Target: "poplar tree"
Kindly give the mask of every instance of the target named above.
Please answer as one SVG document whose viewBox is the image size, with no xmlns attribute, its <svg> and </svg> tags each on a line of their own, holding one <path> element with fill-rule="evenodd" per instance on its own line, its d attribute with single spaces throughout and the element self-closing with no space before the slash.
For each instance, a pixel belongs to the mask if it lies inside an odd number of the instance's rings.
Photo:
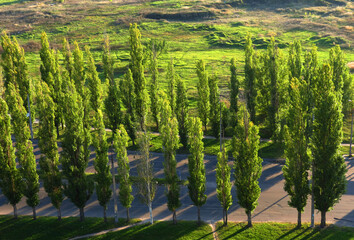
<svg viewBox="0 0 354 240">
<path fill-rule="evenodd" d="M 87 202 L 93 193 L 94 185 L 87 177 L 85 171 L 88 165 L 88 156 L 87 147 L 90 138 L 89 133 L 85 128 L 84 123 L 84 108 L 81 96 L 76 91 L 75 85 L 69 80 L 67 83 L 68 85 L 65 92 L 65 98 L 66 106 L 64 109 L 64 115 L 66 126 L 62 147 L 63 149 L 61 159 L 63 175 L 67 178 L 67 182 L 64 186 L 64 194 L 80 209 L 80 221 L 84 221 L 84 208 Z"/>
<path fill-rule="evenodd" d="M 107 115 L 109 122 L 110 128 L 113 132 L 115 134 L 119 126 L 122 122 L 121 99 L 119 89 L 119 84 L 114 78 L 114 61 L 113 56 L 111 56 L 110 50 L 109 39 L 106 35 L 104 42 L 104 52 L 102 56 L 103 67 L 105 79 L 107 79 L 108 89 L 108 95 L 104 102 L 105 104 L 106 115 Z"/>
<path fill-rule="evenodd" d="M 346 179 L 345 174 L 347 170 L 345 162 L 339 151 L 342 138 L 342 125 L 343 127 L 341 108 L 341 99 L 338 92 L 335 91 L 335 85 L 332 81 L 332 70 L 329 64 L 324 64 L 319 71 L 319 76 L 316 82 L 316 99 L 314 114 L 314 119 L 312 141 L 312 149 L 314 165 L 313 173 L 313 177 L 315 185 L 313 187 L 315 208 L 321 212 L 321 225 L 322 229 L 326 224 L 326 213 L 338 202 L 345 191 L 346 187 Z"/>
<path fill-rule="evenodd" d="M 73 79 L 73 73 L 74 69 L 73 68 L 74 66 L 72 53 L 70 49 L 70 46 L 66 38 L 63 38 L 62 54 L 64 59 L 64 66 L 66 70 L 68 73 L 70 79 Z"/>
<path fill-rule="evenodd" d="M 162 95 L 165 99 L 161 102 L 166 110 L 160 111 L 161 115 L 166 115 L 161 117 L 162 121 L 160 123 L 160 131 L 161 135 L 164 154 L 164 174 L 165 174 L 167 193 L 166 191 L 167 199 L 167 205 L 169 210 L 173 212 L 173 223 L 177 224 L 176 211 L 181 205 L 179 198 L 180 187 L 179 186 L 177 172 L 176 168 L 177 162 L 175 157 L 176 151 L 179 147 L 178 124 L 176 117 L 172 117 L 172 113 L 169 102 L 167 99 L 166 95 Z"/>
<path fill-rule="evenodd" d="M 143 47 L 141 43 L 141 34 L 137 27 L 137 24 L 131 24 L 129 29 L 130 39 L 130 45 L 131 67 L 132 76 L 134 83 L 135 99 L 135 103 L 134 105 L 136 117 L 139 124 L 141 130 L 145 130 L 146 126 L 146 119 L 148 108 L 148 104 L 149 98 L 146 87 L 146 81 L 144 75 L 144 67 L 143 62 L 144 54 Z"/>
<path fill-rule="evenodd" d="M 138 139 L 140 155 L 141 155 L 139 161 L 137 168 L 138 172 L 138 187 L 141 201 L 148 206 L 150 214 L 150 223 L 153 224 L 154 219 L 153 221 L 152 203 L 155 196 L 156 190 L 156 183 L 154 179 L 153 167 L 151 162 L 149 150 L 150 144 L 150 135 L 147 132 L 141 133 Z"/>
<path fill-rule="evenodd" d="M 83 54 L 77 42 L 75 40 L 74 44 L 73 61 L 73 70 L 71 78 L 74 81 L 76 90 L 79 94 L 84 102 L 86 97 L 84 87 L 86 82 L 84 65 Z"/>
<path fill-rule="evenodd" d="M 258 201 L 261 191 L 258 180 L 260 178 L 262 171 L 262 159 L 258 156 L 259 142 L 258 127 L 253 124 L 253 122 L 249 121 L 249 115 L 246 108 L 242 105 L 238 114 L 238 124 L 236 128 L 236 134 L 233 138 L 232 142 L 234 161 L 234 169 L 235 185 L 237 193 L 237 198 L 241 207 L 244 208 L 248 218 L 248 227 L 252 227 L 252 213 L 258 204 Z"/>
<path fill-rule="evenodd" d="M 159 121 L 160 131 L 161 133 L 162 127 L 166 125 L 168 121 L 168 119 L 172 117 L 172 112 L 171 107 L 169 102 L 168 97 L 164 91 L 160 89 L 159 94 L 158 102 L 159 110 L 158 108 L 159 113 L 158 117 Z"/>
<path fill-rule="evenodd" d="M 132 194 L 132 184 L 129 177 L 129 173 L 130 169 L 129 164 L 129 160 L 127 154 L 127 149 L 129 137 L 123 125 L 120 125 L 119 131 L 115 134 L 113 143 L 114 145 L 115 151 L 117 155 L 118 171 L 119 185 L 120 183 L 119 199 L 122 205 L 126 208 L 127 218 L 127 222 L 130 222 L 129 209 L 134 198 Z"/>
<path fill-rule="evenodd" d="M 205 204 L 207 197 L 205 193 L 206 187 L 206 181 L 204 161 L 204 155 L 203 153 L 204 149 L 203 138 L 202 123 L 199 118 L 189 118 L 188 123 L 188 134 L 189 136 L 188 141 L 190 154 L 188 157 L 188 163 L 189 175 L 188 179 L 189 183 L 188 185 L 189 195 L 192 201 L 198 210 L 198 224 L 201 224 L 200 211 L 200 207 Z"/>
<path fill-rule="evenodd" d="M 257 85 L 258 83 L 256 82 L 257 76 L 255 52 L 253 48 L 251 35 L 248 33 L 246 37 L 245 52 L 245 67 L 244 65 L 245 78 L 244 82 L 247 107 L 250 114 L 250 118 L 252 122 L 255 122 L 256 115 L 257 95 Z M 236 76 L 235 77 L 236 83 L 239 83 L 237 82 L 236 73 L 236 68 L 231 59 L 231 70 L 232 74 L 231 77 Z M 233 81 L 233 80 L 232 77 L 231 79 L 231 85 Z M 235 72 L 233 75 L 233 71 L 235 71 Z M 237 92 L 238 94 L 238 90 L 237 88 Z"/>
<path fill-rule="evenodd" d="M 302 49 L 301 42 L 297 40 L 298 41 L 294 41 L 289 47 L 288 65 L 289 71 L 289 79 L 295 78 L 300 79 L 302 75 Z"/>
<path fill-rule="evenodd" d="M 23 183 L 19 169 L 17 169 L 16 164 L 15 150 L 14 150 L 11 138 L 11 128 L 10 117 L 8 113 L 8 107 L 4 99 L 0 96 L 0 185 L 2 193 L 7 198 L 9 203 L 13 206 L 14 212 L 14 218 L 17 219 L 17 205 L 21 199 L 23 195 L 22 191 L 23 187 Z"/>
<path fill-rule="evenodd" d="M 187 147 L 188 136 L 187 131 L 188 108 L 188 104 L 187 91 L 184 82 L 184 81 L 177 77 L 176 101 L 176 108 L 175 112 L 178 123 L 180 140 L 184 147 Z"/>
<path fill-rule="evenodd" d="M 175 116 L 176 100 L 176 93 L 175 84 L 176 86 L 175 74 L 173 58 L 171 58 L 169 63 L 168 64 L 167 73 L 166 77 L 168 84 L 168 92 L 167 90 L 168 96 L 168 100 L 169 100 L 173 116 L 174 114 Z"/>
<path fill-rule="evenodd" d="M 132 70 L 128 69 L 120 86 L 121 87 L 122 101 L 126 109 L 125 118 L 124 116 L 125 125 L 127 129 L 127 131 L 133 143 L 133 146 L 135 146 L 135 141 L 137 137 L 137 131 L 135 121 L 136 117 L 135 116 L 135 89 L 131 71 Z"/>
<path fill-rule="evenodd" d="M 230 89 L 230 110 L 233 114 L 236 119 L 238 108 L 238 100 L 239 90 L 240 84 L 237 77 L 236 68 L 236 62 L 235 58 L 232 58 L 230 64 L 230 69 L 231 75 L 229 87 Z M 237 126 L 236 125 L 235 121 L 233 121 L 233 127 Z M 211 106 L 215 106 L 212 102 L 211 105 Z"/>
<path fill-rule="evenodd" d="M 216 190 L 217 194 L 217 197 L 223 209 L 223 222 L 226 227 L 228 220 L 228 210 L 229 208 L 232 204 L 232 196 L 231 192 L 232 186 L 230 179 L 231 168 L 228 164 L 228 154 L 227 156 L 225 145 L 223 145 L 221 150 L 218 154 L 217 159 L 218 160 L 216 170 L 216 182 L 217 186 Z"/>
<path fill-rule="evenodd" d="M 61 205 L 64 198 L 63 193 L 62 177 L 58 167 L 59 165 L 59 158 L 57 142 L 57 135 L 55 129 L 55 112 L 53 99 L 50 96 L 50 91 L 46 83 L 43 81 L 41 88 L 42 91 L 38 97 L 38 111 L 39 123 L 38 136 L 39 140 L 38 144 L 42 154 L 39 161 L 40 167 L 43 173 L 42 179 L 44 184 L 44 188 L 51 200 L 52 205 L 58 210 L 58 220 L 61 220 Z"/>
<path fill-rule="evenodd" d="M 107 205 L 111 198 L 112 194 L 111 186 L 112 182 L 112 176 L 110 171 L 108 155 L 108 150 L 109 146 L 107 142 L 106 132 L 105 127 L 103 121 L 103 116 L 100 107 L 95 114 L 95 121 L 94 144 L 96 152 L 96 157 L 94 163 L 94 167 L 96 171 L 95 175 L 96 185 L 96 190 L 97 196 L 99 203 L 103 208 L 104 212 L 104 221 L 107 222 L 107 214 L 106 216 Z"/>
<path fill-rule="evenodd" d="M 209 95 L 210 93 L 209 88 L 208 77 L 205 69 L 205 65 L 203 60 L 199 60 L 201 61 L 198 61 L 196 66 L 196 70 L 199 80 L 197 85 L 198 93 L 198 108 L 199 116 L 204 126 L 204 130 L 206 131 L 207 124 L 208 124 L 210 108 L 210 102 Z"/>
<path fill-rule="evenodd" d="M 30 130 L 27 121 L 27 112 L 23 105 L 22 99 L 18 90 L 11 82 L 7 87 L 8 89 L 7 102 L 10 107 L 9 111 L 11 115 L 14 133 L 16 141 L 16 147 L 17 151 L 16 154 L 20 167 L 20 172 L 22 177 L 23 183 L 23 193 L 26 198 L 27 205 L 31 207 L 33 211 L 33 219 L 36 219 L 36 211 L 35 207 L 39 205 L 39 177 L 36 171 L 36 161 L 34 156 L 32 142 L 28 139 L 30 139 Z"/>
<path fill-rule="evenodd" d="M 210 108 L 210 120 L 212 127 L 212 131 L 213 135 L 215 138 L 219 138 L 220 134 L 220 94 L 218 86 L 218 79 L 216 75 L 215 75 L 209 79 L 209 88 L 210 92 L 209 96 L 210 106 L 213 106 L 211 107 Z"/>
<path fill-rule="evenodd" d="M 286 142 L 285 146 L 286 162 L 285 166 L 283 168 L 283 173 L 285 180 L 284 190 L 290 195 L 290 201 L 288 201 L 289 206 L 296 208 L 298 212 L 298 228 L 301 228 L 301 212 L 303 212 L 306 205 L 308 196 L 310 192 L 308 173 L 310 169 L 310 153 L 306 136 L 307 126 L 307 109 L 308 105 L 306 96 L 307 90 L 307 86 L 305 81 L 292 78 L 290 89 L 290 104 L 287 116 L 287 132 L 285 140 Z"/>
</svg>

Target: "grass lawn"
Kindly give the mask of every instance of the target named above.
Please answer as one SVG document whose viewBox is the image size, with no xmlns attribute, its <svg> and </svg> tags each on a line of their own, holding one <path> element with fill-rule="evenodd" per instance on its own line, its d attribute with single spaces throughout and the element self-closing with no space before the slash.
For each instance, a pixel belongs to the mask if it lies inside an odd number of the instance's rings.
<svg viewBox="0 0 354 240">
<path fill-rule="evenodd" d="M 119 231 L 120 232 L 108 233 L 91 239 L 113 239 L 136 240 L 156 240 L 160 239 L 166 240 L 173 239 L 186 240 L 188 239 L 193 240 L 202 239 L 204 240 L 213 239 L 212 231 L 210 226 L 206 224 L 199 226 L 193 221 L 179 221 L 177 225 L 174 225 L 170 222 L 156 222 L 155 224 L 151 225 L 146 224 Z"/>
<path fill-rule="evenodd" d="M 253 227 L 248 229 L 246 226 L 246 223 L 229 223 L 227 227 L 222 227 L 222 223 L 217 223 L 217 230 L 219 239 L 264 239 L 268 240 L 275 239 L 320 239 L 318 240 L 327 239 L 334 239 L 338 240 L 343 239 L 354 239 L 354 228 L 341 227 L 333 226 L 332 225 L 324 229 L 317 228 L 311 229 L 308 224 L 304 224 L 301 229 L 296 229 L 296 224 L 280 223 L 255 223 Z"/>
<path fill-rule="evenodd" d="M 119 222 L 116 226 L 113 218 L 109 218 L 107 223 L 104 223 L 103 218 L 85 218 L 85 222 L 80 222 L 79 218 L 73 217 L 63 218 L 61 222 L 58 221 L 56 217 L 40 217 L 36 220 L 32 220 L 32 217 L 28 216 L 21 216 L 16 220 L 11 216 L 0 216 L 0 239 L 52 239 L 67 239 L 91 233 L 99 232 L 100 231 L 126 225 L 125 219 L 119 219 Z M 136 220 L 132 221 L 136 223 Z"/>
</svg>

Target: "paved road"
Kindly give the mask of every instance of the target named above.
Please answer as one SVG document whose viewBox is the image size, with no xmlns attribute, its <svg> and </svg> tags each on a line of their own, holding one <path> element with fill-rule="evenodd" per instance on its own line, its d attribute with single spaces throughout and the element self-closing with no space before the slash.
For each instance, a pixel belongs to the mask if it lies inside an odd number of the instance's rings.
<svg viewBox="0 0 354 240">
<path fill-rule="evenodd" d="M 282 173 L 282 164 L 266 159 L 263 163 L 263 171 L 260 180 L 260 186 L 262 190 L 258 206 L 252 215 L 255 222 L 269 221 L 286 222 L 297 222 L 297 211 L 287 205 L 289 198 L 283 188 L 284 181 Z M 347 175 L 347 191 L 339 203 L 335 205 L 334 209 L 327 214 L 327 222 L 341 225 L 354 227 L 354 159 L 350 160 L 346 160 L 348 170 Z M 222 210 L 216 196 L 215 169 L 217 160 L 215 156 L 205 156 L 206 176 L 207 182 L 206 193 L 208 197 L 206 204 L 201 209 L 201 214 L 202 220 L 214 222 L 222 220 Z M 155 219 L 162 220 L 171 220 L 171 214 L 167 208 L 165 192 L 164 186 L 158 186 L 157 192 L 153 205 L 153 211 Z M 180 196 L 182 205 L 178 212 L 178 219 L 191 220 L 196 220 L 197 216 L 197 209 L 193 206 L 188 194 L 188 187 L 182 187 Z M 40 194 L 41 202 L 37 209 L 38 215 L 45 216 L 56 216 L 56 209 L 51 206 L 50 200 L 45 192 L 41 183 Z M 232 189 L 233 203 L 229 210 L 229 221 L 246 221 L 246 215 L 244 211 L 237 203 L 235 188 Z M 144 219 L 149 217 L 147 206 L 143 205 L 136 196 L 134 200 L 130 211 L 131 217 Z M 102 216 L 102 209 L 98 204 L 96 195 L 93 195 L 85 208 L 85 215 L 92 217 Z M 187 179 L 188 175 L 187 155 L 177 155 L 177 170 L 181 179 Z M 154 169 L 156 177 L 163 177 L 163 154 L 158 153 L 154 153 L 150 155 L 153 159 Z M 65 199 L 62 205 L 62 212 L 63 216 L 78 216 L 78 209 L 71 203 L 69 199 Z M 12 214 L 12 206 L 8 204 L 4 196 L 0 193 L 0 214 Z M 131 168 L 131 174 L 136 176 L 136 167 L 138 156 L 135 152 L 129 152 L 129 156 Z M 18 204 L 19 214 L 24 215 L 29 215 L 33 213 L 30 208 L 26 206 L 25 199 L 21 199 L 23 200 Z M 303 214 L 303 222 L 310 222 L 310 198 Z M 108 205 L 108 216 L 113 216 L 113 198 Z M 125 217 L 125 210 L 119 203 L 119 217 Z M 94 172 L 93 160 L 91 160 L 87 171 Z M 320 214 L 316 212 L 315 221 L 320 222 Z M 35 148 L 38 158 L 39 150 Z M 135 195 L 137 189 L 133 188 Z M 91 159 L 95 157 L 93 152 Z M 117 186 L 117 192 L 120 190 Z"/>
</svg>

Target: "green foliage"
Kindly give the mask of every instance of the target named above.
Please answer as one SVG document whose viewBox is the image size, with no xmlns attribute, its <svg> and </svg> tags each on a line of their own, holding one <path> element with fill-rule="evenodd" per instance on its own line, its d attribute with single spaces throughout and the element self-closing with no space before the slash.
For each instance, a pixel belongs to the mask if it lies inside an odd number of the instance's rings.
<svg viewBox="0 0 354 240">
<path fill-rule="evenodd" d="M 144 54 L 143 47 L 141 43 L 141 36 L 140 32 L 137 27 L 137 24 L 130 25 L 129 31 L 130 37 L 130 45 L 131 67 L 132 77 L 134 82 L 135 100 L 135 105 L 134 103 L 136 117 L 142 131 L 146 129 L 146 119 L 148 108 L 148 104 L 149 98 L 148 93 L 146 87 L 146 82 L 144 74 L 144 67 L 143 62 Z"/>
<path fill-rule="evenodd" d="M 257 77 L 256 71 L 257 65 L 256 67 L 257 61 L 255 58 L 255 52 L 253 48 L 251 36 L 249 33 L 246 37 L 245 52 L 245 64 L 244 68 L 245 74 L 244 87 L 245 85 L 246 101 L 248 110 L 250 113 L 250 118 L 252 122 L 255 122 L 256 112 L 256 107 L 257 85 L 256 81 Z M 231 85 L 233 81 L 236 89 L 239 83 L 237 82 L 235 60 L 231 60 L 231 65 L 230 69 L 232 74 L 231 77 Z M 237 113 L 237 108 L 233 110 Z M 233 75 L 235 79 L 232 79 Z M 238 94 L 238 88 L 237 91 Z M 236 105 L 237 107 L 237 102 Z"/>
<path fill-rule="evenodd" d="M 201 60 L 197 62 L 196 69 L 197 74 L 199 79 L 197 87 L 198 91 L 198 110 L 199 116 L 201 120 L 203 123 L 205 130 L 204 128 L 205 131 L 208 123 L 210 108 L 209 95 L 210 93 L 209 88 L 208 77 L 205 69 L 205 65 L 203 60 Z"/>
<path fill-rule="evenodd" d="M 187 135 L 187 122 L 186 124 L 188 117 L 188 101 L 187 92 L 184 81 L 177 77 L 176 101 L 176 108 L 175 113 L 178 123 L 180 140 L 184 147 L 187 147 L 188 136 Z"/>
<path fill-rule="evenodd" d="M 230 181 L 230 177 L 231 169 L 229 165 L 228 164 L 228 156 L 226 150 L 225 145 L 222 146 L 222 151 L 219 152 L 217 159 L 218 161 L 216 169 L 216 182 L 217 186 L 216 190 L 217 194 L 217 197 L 223 209 L 223 218 L 224 224 L 228 225 L 227 224 L 227 211 L 232 204 L 232 195 L 231 193 L 232 185 Z M 226 217 L 225 215 L 226 212 Z"/>
<path fill-rule="evenodd" d="M 113 143 L 114 145 L 115 151 L 117 155 L 118 173 L 119 182 L 120 184 L 119 199 L 122 205 L 126 208 L 130 208 L 132 202 L 134 198 L 132 194 L 132 184 L 129 177 L 129 170 L 130 172 L 129 161 L 126 149 L 128 145 L 128 139 L 129 141 L 128 135 L 123 125 L 120 125 L 119 131 L 115 134 Z"/>
<path fill-rule="evenodd" d="M 287 116 L 288 132 L 286 135 L 286 148 L 285 152 L 286 156 L 286 164 L 283 168 L 283 172 L 285 180 L 284 190 L 287 191 L 290 196 L 289 206 L 296 208 L 298 212 L 302 212 L 307 203 L 307 199 L 310 192 L 308 177 L 308 172 L 310 168 L 310 151 L 308 148 L 308 144 L 306 136 L 307 126 L 307 113 L 308 95 L 306 95 L 307 91 L 307 85 L 305 81 L 292 78 L 290 88 L 290 93 L 289 110 Z M 298 221 L 299 228 L 301 225 L 301 217 Z"/>
<path fill-rule="evenodd" d="M 63 191 L 61 174 L 58 167 L 59 165 L 59 158 L 57 142 L 57 135 L 55 129 L 55 111 L 53 99 L 50 96 L 50 91 L 46 83 L 42 82 L 41 91 L 38 96 L 38 111 L 39 123 L 38 136 L 39 140 L 38 144 L 41 151 L 42 155 L 39 161 L 40 167 L 43 173 L 42 179 L 44 184 L 45 191 L 49 194 L 47 195 L 51 198 L 51 202 L 55 208 L 60 209 L 61 204 L 64 198 L 63 195 Z"/>
<path fill-rule="evenodd" d="M 75 40 L 74 44 L 73 61 L 73 70 L 71 78 L 74 81 L 76 90 L 83 100 L 88 97 L 84 95 L 84 87 L 86 82 L 84 65 L 83 54 L 81 50 L 80 49 L 79 45 Z M 69 65 L 69 62 L 66 64 Z"/>
<path fill-rule="evenodd" d="M 205 193 L 206 187 L 206 181 L 204 161 L 204 155 L 203 153 L 204 149 L 203 138 L 202 123 L 199 118 L 189 118 L 188 123 L 188 141 L 190 154 L 188 157 L 188 163 L 189 175 L 188 179 L 189 183 L 188 185 L 189 195 L 191 199 L 195 206 L 199 207 L 205 204 L 207 197 Z M 200 215 L 198 210 L 198 221 L 200 224 Z"/>
<path fill-rule="evenodd" d="M 87 177 L 85 171 L 88 165 L 88 156 L 87 152 L 90 135 L 89 131 L 86 130 L 84 124 L 84 108 L 82 98 L 76 91 L 75 85 L 70 81 L 68 81 L 68 85 L 65 91 L 65 100 L 66 106 L 64 109 L 64 116 L 66 125 L 62 147 L 63 149 L 61 157 L 62 169 L 64 175 L 67 179 L 67 183 L 64 186 L 64 193 L 80 210 L 80 217 L 82 221 L 84 217 L 83 209 L 93 192 L 94 185 Z"/>
<path fill-rule="evenodd" d="M 170 103 L 168 99 L 168 97 L 164 91 L 160 90 L 159 92 L 158 103 L 158 108 L 159 116 L 158 114 L 160 133 L 162 133 L 162 127 L 166 125 L 169 120 L 172 116 L 172 111 Z"/>
<path fill-rule="evenodd" d="M 123 119 L 123 114 L 121 108 L 121 100 L 122 96 L 120 94 L 118 83 L 117 81 L 113 79 L 113 80 L 108 82 L 108 95 L 104 102 L 105 104 L 105 112 L 109 120 L 109 127 L 115 134 L 119 126 L 122 123 Z"/>
<path fill-rule="evenodd" d="M 7 104 L 11 106 L 9 110 L 12 119 L 13 129 L 16 141 L 16 147 L 17 151 L 16 154 L 20 167 L 20 171 L 24 185 L 23 192 L 27 199 L 26 201 L 27 205 L 33 208 L 39 204 L 39 198 L 38 194 L 39 190 L 39 177 L 36 171 L 36 162 L 33 150 L 32 142 L 30 140 L 30 130 L 27 121 L 27 112 L 23 105 L 22 99 L 18 90 L 12 83 L 9 83 L 7 88 L 8 92 L 7 99 Z"/>
<path fill-rule="evenodd" d="M 96 153 L 96 157 L 94 163 L 94 167 L 96 171 L 95 176 L 97 197 L 100 205 L 104 208 L 104 216 L 106 219 L 106 213 L 107 205 L 112 195 L 111 185 L 112 183 L 112 176 L 110 171 L 108 155 L 108 150 L 109 146 L 108 146 L 105 127 L 103 121 L 103 114 L 99 108 L 95 114 L 95 131 L 93 135 L 94 137 L 94 144 Z"/>
<path fill-rule="evenodd" d="M 295 78 L 300 79 L 302 75 L 302 49 L 301 42 L 299 41 L 294 41 L 289 47 L 288 65 L 289 67 L 289 79 Z"/>
<path fill-rule="evenodd" d="M 86 45 L 85 50 L 88 57 L 88 65 L 85 72 L 88 88 L 90 92 L 90 103 L 91 107 L 94 111 L 98 112 L 99 109 L 101 109 L 102 101 L 102 93 L 101 80 L 99 79 L 95 64 L 95 62 L 91 53 L 88 47 Z"/>
<path fill-rule="evenodd" d="M 70 46 L 66 39 L 67 38 L 63 38 L 62 54 L 64 59 L 64 66 L 65 68 L 68 73 L 70 79 L 73 79 L 74 64 L 73 61 L 72 52 L 71 54 Z"/>
<path fill-rule="evenodd" d="M 314 171 L 313 172 L 314 186 L 313 186 L 315 206 L 322 213 L 321 218 L 321 226 L 325 226 L 325 213 L 330 210 L 339 199 L 345 191 L 346 181 L 345 174 L 347 170 L 343 157 L 339 153 L 340 144 L 342 139 L 342 120 L 343 116 L 341 112 L 341 99 L 335 90 L 335 86 L 332 81 L 332 70 L 329 64 L 324 64 L 319 71 L 319 76 L 316 82 L 316 90 L 317 90 L 314 114 L 315 121 L 313 127 L 312 146 Z"/>
<path fill-rule="evenodd" d="M 244 105 L 242 105 L 238 114 L 238 125 L 236 128 L 236 135 L 233 137 L 232 144 L 234 160 L 234 166 L 235 186 L 236 188 L 238 201 L 241 207 L 246 209 L 244 210 L 248 216 L 249 225 L 252 225 L 251 220 L 251 214 L 258 204 L 258 199 L 260 195 L 261 191 L 258 180 L 260 178 L 262 171 L 262 159 L 258 156 L 259 142 L 258 127 L 249 121 L 249 115 Z"/>
<path fill-rule="evenodd" d="M 4 79 L 4 85 L 6 89 L 10 83 L 11 83 L 19 89 L 19 92 L 23 102 L 25 108 L 27 105 L 27 96 L 29 95 L 30 101 L 31 99 L 30 81 L 27 73 L 28 69 L 25 57 L 24 49 L 20 47 L 15 37 L 11 40 L 9 36 L 3 31 L 1 38 L 1 44 L 3 51 L 1 56 L 2 60 L 1 65 L 3 69 Z"/>
<path fill-rule="evenodd" d="M 215 75 L 209 79 L 209 88 L 210 92 L 209 96 L 210 106 L 210 113 L 209 113 L 213 136 L 216 138 L 219 138 L 220 134 L 220 94 L 218 86 L 218 79 L 216 75 Z"/>
<path fill-rule="evenodd" d="M 112 55 L 111 56 L 110 47 L 109 37 L 107 34 L 104 39 L 103 53 L 102 56 L 103 70 L 104 78 L 105 82 L 107 79 L 109 83 L 112 83 L 114 80 L 114 59 Z"/>
<path fill-rule="evenodd" d="M 1 190 L 10 203 L 10 204 L 14 206 L 21 200 L 22 196 L 23 182 L 19 171 L 16 167 L 15 154 L 11 138 L 11 128 L 10 117 L 8 114 L 8 108 L 6 103 L 3 98 L 0 98 L 0 161 L 0 184 Z"/>
<path fill-rule="evenodd" d="M 157 104 L 158 98 L 158 60 L 157 55 L 158 53 L 156 48 L 157 48 L 154 41 L 151 41 L 150 44 L 151 51 L 150 52 L 150 60 L 149 69 L 151 74 L 150 91 L 151 106 L 150 107 L 152 116 L 154 119 L 157 128 L 159 128 L 158 111 L 158 102 Z"/>
</svg>

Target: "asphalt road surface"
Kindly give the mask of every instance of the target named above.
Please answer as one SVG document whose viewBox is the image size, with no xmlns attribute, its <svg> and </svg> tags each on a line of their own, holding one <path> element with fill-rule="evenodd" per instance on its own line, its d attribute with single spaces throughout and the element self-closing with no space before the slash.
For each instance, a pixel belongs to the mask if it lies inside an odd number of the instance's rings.
<svg viewBox="0 0 354 240">
<path fill-rule="evenodd" d="M 252 215 L 254 222 L 263 222 L 267 221 L 282 222 L 291 222 L 296 223 L 297 219 L 297 213 L 296 209 L 289 207 L 287 203 L 289 199 L 287 193 L 283 190 L 284 180 L 282 173 L 282 164 L 269 159 L 263 161 L 263 171 L 259 181 L 262 192 L 259 199 L 259 203 Z M 338 225 L 354 227 L 354 158 L 350 160 L 346 158 L 347 170 L 347 190 L 341 199 L 327 215 L 327 223 L 334 223 Z M 216 187 L 215 170 L 217 161 L 215 156 L 205 156 L 206 179 L 207 181 L 206 188 L 207 200 L 205 205 L 201 207 L 201 217 L 203 221 L 213 222 L 222 220 L 222 209 L 216 195 Z M 153 214 L 155 220 L 172 220 L 172 215 L 167 206 L 167 200 L 164 186 L 158 186 L 155 198 L 153 202 Z M 188 188 L 182 185 L 180 195 L 182 205 L 177 212 L 177 218 L 185 220 L 197 220 L 197 209 L 192 203 L 188 194 Z M 40 203 L 37 209 L 38 216 L 56 216 L 58 211 L 51 205 L 50 200 L 47 196 L 41 182 L 40 195 Z M 144 219 L 149 218 L 148 207 L 140 202 L 138 196 L 136 196 L 136 188 L 133 187 L 133 193 L 135 197 L 130 210 L 130 214 L 132 218 L 140 218 Z M 235 187 L 232 188 L 233 204 L 229 210 L 229 221 L 246 221 L 247 217 L 244 210 L 237 203 Z M 103 216 L 103 212 L 102 208 L 98 203 L 95 193 L 88 202 L 85 208 L 85 216 L 90 217 L 98 217 Z M 187 155 L 177 155 L 177 170 L 178 174 L 181 179 L 187 179 L 188 173 Z M 163 154 L 157 153 L 151 153 L 154 168 L 155 176 L 159 178 L 163 178 Z M 69 199 L 65 198 L 62 207 L 62 216 L 78 216 L 80 211 L 71 203 Z M 13 214 L 13 209 L 11 205 L 7 203 L 5 196 L 0 193 L 0 215 Z M 131 175 L 137 175 L 136 166 L 139 157 L 136 152 L 129 152 L 129 156 L 131 169 Z M 26 205 L 24 197 L 18 205 L 18 213 L 21 215 L 31 215 L 33 210 Z M 302 222 L 310 222 L 310 197 L 309 195 L 308 203 L 302 216 Z M 114 217 L 113 204 L 113 197 L 108 205 L 107 216 Z M 125 218 L 127 212 L 120 204 L 118 205 L 119 217 Z M 94 155 L 93 153 L 87 171 L 94 172 L 93 163 Z M 320 223 L 320 214 L 316 209 L 315 214 L 315 222 Z M 39 157 L 39 150 L 35 145 L 35 149 L 37 160 Z M 119 185 L 117 185 L 117 196 L 119 189 Z M 232 164 L 231 158 L 229 163 Z"/>
</svg>

